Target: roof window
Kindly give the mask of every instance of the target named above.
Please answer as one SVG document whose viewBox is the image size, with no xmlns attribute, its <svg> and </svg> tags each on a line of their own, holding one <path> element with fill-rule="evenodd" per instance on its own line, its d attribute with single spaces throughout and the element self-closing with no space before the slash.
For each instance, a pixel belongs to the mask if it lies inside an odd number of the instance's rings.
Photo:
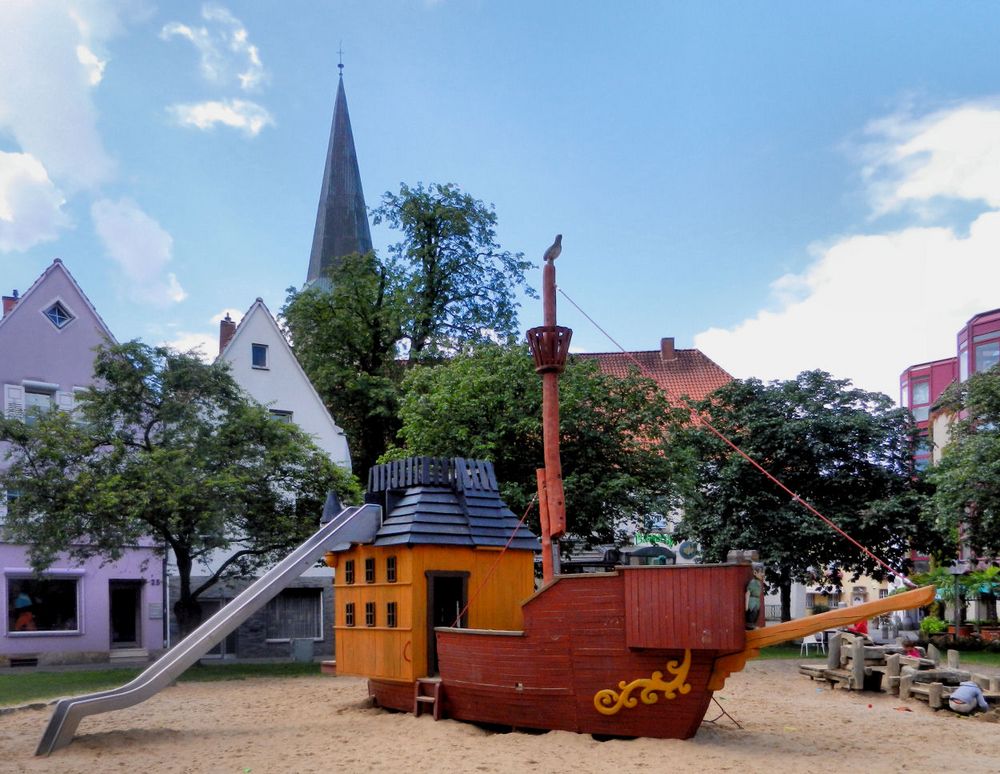
<svg viewBox="0 0 1000 774">
<path fill-rule="evenodd" d="M 57 301 L 44 311 L 45 316 L 53 323 L 57 329 L 61 329 L 74 319 L 73 317 L 60 302 Z"/>
</svg>

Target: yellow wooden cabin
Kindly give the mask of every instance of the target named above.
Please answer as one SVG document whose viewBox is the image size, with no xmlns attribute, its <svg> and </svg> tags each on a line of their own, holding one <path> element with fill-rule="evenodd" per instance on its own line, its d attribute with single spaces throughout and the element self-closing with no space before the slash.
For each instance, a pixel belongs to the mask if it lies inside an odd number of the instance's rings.
<svg viewBox="0 0 1000 774">
<path fill-rule="evenodd" d="M 435 627 L 448 626 L 487 630 L 519 630 L 522 626 L 521 603 L 534 592 L 533 558 L 540 547 L 537 539 L 502 502 L 491 462 L 421 457 L 375 466 L 370 472 L 366 501 L 383 506 L 382 524 L 370 543 L 340 546 L 326 557 L 335 569 L 335 634 L 337 674 L 367 676 L 379 694 L 398 693 L 399 702 L 410 701 L 415 680 L 437 673 Z"/>
</svg>

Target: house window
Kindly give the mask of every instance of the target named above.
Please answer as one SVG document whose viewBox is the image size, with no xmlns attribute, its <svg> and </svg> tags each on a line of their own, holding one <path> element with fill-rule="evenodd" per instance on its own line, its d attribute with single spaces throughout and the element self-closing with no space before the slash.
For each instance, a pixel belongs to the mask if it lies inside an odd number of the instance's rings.
<svg viewBox="0 0 1000 774">
<path fill-rule="evenodd" d="M 390 583 L 394 583 L 397 581 L 396 556 L 389 556 L 386 560 L 386 580 Z"/>
<path fill-rule="evenodd" d="M 63 329 L 68 323 L 72 321 L 73 317 L 60 302 L 56 302 L 44 311 L 45 315 L 57 329 Z"/>
<path fill-rule="evenodd" d="M 365 583 L 375 583 L 375 558 L 365 558 Z"/>
<path fill-rule="evenodd" d="M 322 590 L 318 588 L 285 589 L 266 606 L 266 639 L 271 640 L 289 640 L 295 638 L 323 639 L 322 628 Z"/>
<path fill-rule="evenodd" d="M 1000 360 L 1000 341 L 994 340 L 975 345 L 975 369 L 976 373 L 988 370 L 996 365 Z"/>
<path fill-rule="evenodd" d="M 276 421 L 286 423 L 292 423 L 293 412 L 284 410 L 270 409 L 269 412 L 271 418 Z"/>
<path fill-rule="evenodd" d="M 969 374 L 969 355 L 967 347 L 963 346 L 959 354 L 959 378 L 961 382 L 967 381 Z"/>
<path fill-rule="evenodd" d="M 929 420 L 929 408 L 930 396 L 929 381 L 926 379 L 916 381 L 912 382 L 912 393 L 911 408 L 915 421 L 921 422 Z"/>
<path fill-rule="evenodd" d="M 251 345 L 252 353 L 252 367 L 255 368 L 264 369 L 268 368 L 268 345 L 254 343 Z"/>
<path fill-rule="evenodd" d="M 346 560 L 344 567 L 344 578 L 345 584 L 355 584 L 355 565 L 354 560 Z"/>
<path fill-rule="evenodd" d="M 390 628 L 397 628 L 397 602 L 387 602 L 386 621 L 386 625 Z"/>
<path fill-rule="evenodd" d="M 17 490 L 7 490 L 4 492 L 0 493 L 0 527 L 5 523 L 7 514 L 11 505 L 20 496 L 20 492 Z"/>
<path fill-rule="evenodd" d="M 7 598 L 8 632 L 12 634 L 22 632 L 79 632 L 78 609 L 78 582 L 77 578 L 27 577 L 7 577 Z"/>
<path fill-rule="evenodd" d="M 365 605 L 365 625 L 368 627 L 374 627 L 376 624 L 375 602 L 367 602 Z"/>
<path fill-rule="evenodd" d="M 25 423 L 29 425 L 34 424 L 38 416 L 51 410 L 54 405 L 54 394 L 50 392 L 46 392 L 29 390 L 25 390 L 24 397 L 25 419 Z"/>
<path fill-rule="evenodd" d="M 345 608 L 345 625 L 349 627 L 355 627 L 355 603 L 346 603 Z"/>
</svg>

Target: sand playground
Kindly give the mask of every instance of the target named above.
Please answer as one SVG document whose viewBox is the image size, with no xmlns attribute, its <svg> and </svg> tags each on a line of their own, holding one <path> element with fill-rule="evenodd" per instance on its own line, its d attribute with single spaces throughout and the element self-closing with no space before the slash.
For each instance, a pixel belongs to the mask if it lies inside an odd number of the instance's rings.
<svg viewBox="0 0 1000 774">
<path fill-rule="evenodd" d="M 18 710 L 0 716 L 0 772 L 110 773 L 185 772 L 264 774 L 271 772 L 561 772 L 606 774 L 611 771 L 788 772 L 863 771 L 867 772 L 1000 771 L 1000 725 L 997 711 L 966 719 L 947 711 L 935 712 L 919 701 L 902 702 L 892 695 L 831 690 L 797 674 L 797 661 L 752 661 L 743 672 L 732 676 L 716 697 L 743 729 L 724 717 L 703 724 L 697 736 L 689 741 L 646 739 L 600 741 L 570 732 L 506 733 L 448 720 L 440 721 L 368 707 L 365 680 L 333 676 L 178 684 L 133 708 L 83 719 L 73 744 L 45 759 L 33 755 L 52 708 Z M 705 717 L 719 715 L 714 704 Z"/>
</svg>

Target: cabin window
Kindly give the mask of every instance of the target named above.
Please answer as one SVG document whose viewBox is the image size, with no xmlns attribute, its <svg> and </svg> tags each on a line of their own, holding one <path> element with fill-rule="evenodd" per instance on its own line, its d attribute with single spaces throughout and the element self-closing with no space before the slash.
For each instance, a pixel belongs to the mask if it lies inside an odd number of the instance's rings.
<svg viewBox="0 0 1000 774">
<path fill-rule="evenodd" d="M 397 628 L 397 602 L 387 602 L 386 621 L 386 625 L 391 628 Z"/>
<path fill-rule="evenodd" d="M 375 583 L 375 558 L 365 558 L 365 583 Z"/>
<path fill-rule="evenodd" d="M 355 627 L 355 602 L 345 604 L 345 625 L 349 627 Z"/>
<path fill-rule="evenodd" d="M 391 556 L 386 558 L 386 580 L 390 583 L 394 583 L 397 581 L 396 562 L 396 556 Z"/>
<path fill-rule="evenodd" d="M 369 627 L 374 627 L 376 624 L 376 619 L 375 602 L 367 602 L 365 605 L 365 625 Z"/>
<path fill-rule="evenodd" d="M 344 578 L 345 584 L 355 584 L 355 567 L 354 560 L 346 560 L 344 567 Z"/>
</svg>

